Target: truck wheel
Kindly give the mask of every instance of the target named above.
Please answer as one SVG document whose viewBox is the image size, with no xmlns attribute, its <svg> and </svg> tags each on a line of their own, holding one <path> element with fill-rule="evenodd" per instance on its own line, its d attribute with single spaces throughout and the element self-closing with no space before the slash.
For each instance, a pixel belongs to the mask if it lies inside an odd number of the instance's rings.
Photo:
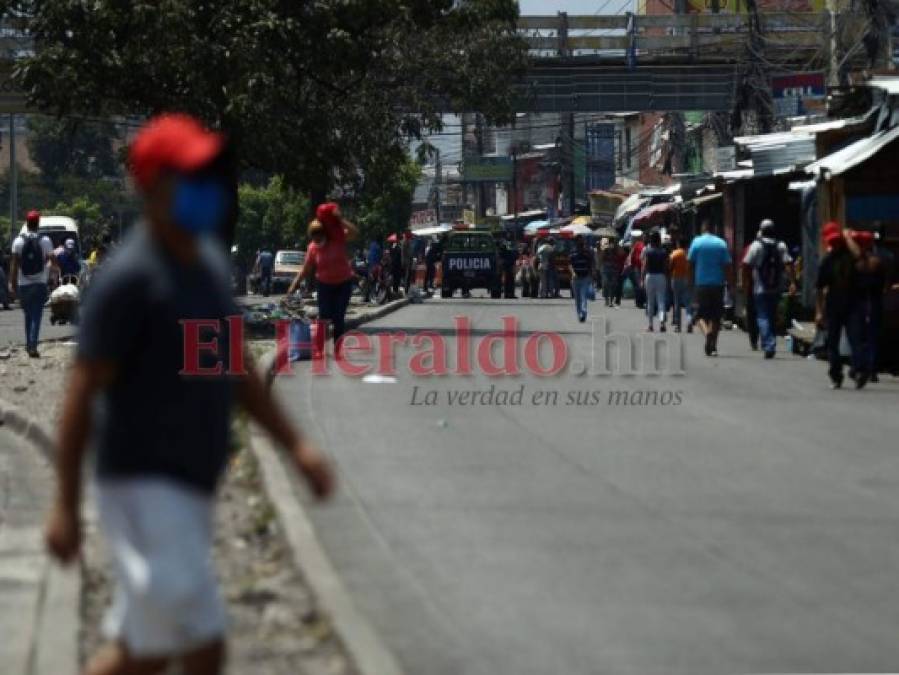
<svg viewBox="0 0 899 675">
<path fill-rule="evenodd" d="M 500 299 L 502 296 L 502 291 L 501 287 L 496 286 L 498 287 L 493 287 L 490 292 L 490 295 L 492 299 Z"/>
<path fill-rule="evenodd" d="M 448 286 L 441 286 L 440 294 L 442 298 L 451 298 L 453 294 L 453 289 Z"/>
</svg>

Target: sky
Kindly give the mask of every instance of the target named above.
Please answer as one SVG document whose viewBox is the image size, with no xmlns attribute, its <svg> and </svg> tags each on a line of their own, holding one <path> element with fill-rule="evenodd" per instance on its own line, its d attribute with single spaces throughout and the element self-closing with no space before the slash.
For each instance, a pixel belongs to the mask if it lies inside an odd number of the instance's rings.
<svg viewBox="0 0 899 675">
<path fill-rule="evenodd" d="M 631 0 L 519 0 L 520 11 L 521 15 L 548 15 L 555 14 L 560 11 L 564 11 L 570 14 L 590 15 L 597 14 L 615 14 L 621 11 L 625 11 L 632 4 Z"/>
</svg>

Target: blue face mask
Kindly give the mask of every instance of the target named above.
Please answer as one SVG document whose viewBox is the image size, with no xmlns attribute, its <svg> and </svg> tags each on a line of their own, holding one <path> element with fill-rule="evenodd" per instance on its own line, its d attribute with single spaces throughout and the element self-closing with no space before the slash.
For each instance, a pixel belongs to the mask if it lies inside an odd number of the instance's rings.
<svg viewBox="0 0 899 675">
<path fill-rule="evenodd" d="M 216 233 L 221 227 L 227 213 L 228 199 L 224 184 L 212 178 L 181 178 L 176 183 L 173 196 L 171 216 L 174 222 L 184 230 L 195 235 L 199 235 Z"/>
</svg>

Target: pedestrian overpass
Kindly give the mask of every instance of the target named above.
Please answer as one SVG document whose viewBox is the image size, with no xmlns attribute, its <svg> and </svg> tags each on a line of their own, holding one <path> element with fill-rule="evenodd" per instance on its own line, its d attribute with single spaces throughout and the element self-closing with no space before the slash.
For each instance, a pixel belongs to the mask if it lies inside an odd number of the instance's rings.
<svg viewBox="0 0 899 675">
<path fill-rule="evenodd" d="M 519 17 L 518 28 L 531 53 L 531 64 L 518 87 L 518 112 L 566 112 L 731 111 L 742 71 L 751 63 L 762 64 L 769 72 L 822 69 L 844 57 L 835 53 L 837 44 L 856 45 L 865 33 L 868 21 L 857 13 L 788 13 L 762 13 L 756 18 L 741 14 L 716 14 L 580 16 L 557 15 Z M 0 113 L 32 112 L 10 78 L 11 62 L 7 56 L 6 67 L 0 66 Z M 23 53 L 25 36 L 0 37 L 0 54 Z"/>
</svg>

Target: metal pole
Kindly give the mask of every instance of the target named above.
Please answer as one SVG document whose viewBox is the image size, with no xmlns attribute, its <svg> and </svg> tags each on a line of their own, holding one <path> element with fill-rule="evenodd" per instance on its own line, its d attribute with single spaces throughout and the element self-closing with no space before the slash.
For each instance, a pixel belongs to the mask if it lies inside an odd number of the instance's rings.
<svg viewBox="0 0 899 675">
<path fill-rule="evenodd" d="M 11 236 L 17 235 L 16 226 L 18 209 L 17 198 L 18 197 L 16 148 L 15 129 L 15 114 L 9 114 L 9 123 L 10 165 L 9 167 L 10 183 L 10 222 Z"/>
</svg>

